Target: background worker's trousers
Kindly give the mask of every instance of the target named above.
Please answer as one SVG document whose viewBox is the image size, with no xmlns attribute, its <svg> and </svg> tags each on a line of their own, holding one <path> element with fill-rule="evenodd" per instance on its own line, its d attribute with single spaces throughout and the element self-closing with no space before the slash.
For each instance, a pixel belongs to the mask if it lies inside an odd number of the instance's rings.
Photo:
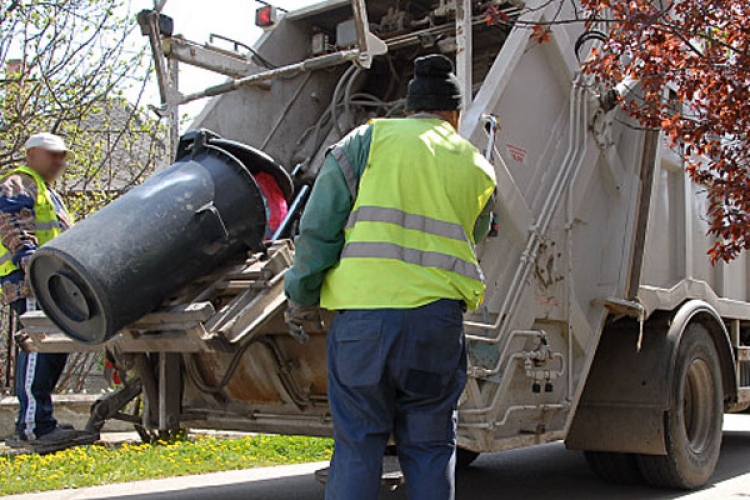
<svg viewBox="0 0 750 500">
<path fill-rule="evenodd" d="M 64 369 L 67 359 L 67 354 L 47 353 L 30 353 L 20 350 L 16 364 L 16 394 L 19 401 L 19 412 L 16 424 L 16 432 L 21 440 L 34 440 L 56 429 L 57 422 L 53 415 L 53 407 L 51 395 Z M 26 311 L 27 307 L 26 298 L 10 303 L 18 318 Z"/>
<path fill-rule="evenodd" d="M 389 437 L 394 434 L 410 500 L 447 500 L 454 499 L 455 442 L 457 401 L 466 383 L 466 356 L 462 323 L 463 309 L 461 301 L 441 300 L 413 309 L 350 310 L 337 312 L 328 335 L 329 396 L 334 428 L 335 448 L 326 489 L 326 500 L 376 500 L 379 494 L 382 458 Z"/>
</svg>

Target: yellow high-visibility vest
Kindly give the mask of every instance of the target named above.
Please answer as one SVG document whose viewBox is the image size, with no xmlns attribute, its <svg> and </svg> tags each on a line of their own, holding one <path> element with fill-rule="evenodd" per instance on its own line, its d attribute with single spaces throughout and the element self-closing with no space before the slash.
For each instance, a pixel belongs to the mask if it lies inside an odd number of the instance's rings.
<svg viewBox="0 0 750 500">
<path fill-rule="evenodd" d="M 7 173 L 2 179 L 3 180 L 12 175 L 23 174 L 30 176 L 35 182 L 37 186 L 37 194 L 34 207 L 35 215 L 35 235 L 40 246 L 46 243 L 57 236 L 62 233 L 62 226 L 56 213 L 53 201 L 49 192 L 45 181 L 36 171 L 26 166 L 21 166 Z M 13 256 L 4 245 L 0 241 L 0 277 L 6 276 L 20 268 L 11 261 Z"/>
<path fill-rule="evenodd" d="M 473 233 L 474 225 L 496 188 L 494 169 L 471 144 L 460 136 L 449 123 L 436 118 L 374 120 L 368 162 L 359 184 L 354 206 L 345 229 L 345 242 L 339 261 L 325 276 L 321 292 L 321 306 L 331 310 L 348 309 L 413 308 L 441 299 L 464 300 L 470 309 L 475 309 L 482 301 L 485 289 L 484 278 L 475 255 Z M 352 177 L 351 168 L 342 152 L 333 150 L 345 177 Z"/>
</svg>

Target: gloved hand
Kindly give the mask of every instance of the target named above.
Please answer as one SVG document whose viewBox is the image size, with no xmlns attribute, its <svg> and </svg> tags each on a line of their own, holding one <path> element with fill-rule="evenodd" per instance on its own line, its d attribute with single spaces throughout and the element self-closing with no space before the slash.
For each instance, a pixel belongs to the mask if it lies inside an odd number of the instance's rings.
<svg viewBox="0 0 750 500">
<path fill-rule="evenodd" d="M 309 334 L 315 334 L 324 333 L 325 329 L 321 317 L 319 305 L 301 306 L 289 300 L 284 316 L 290 334 L 300 342 L 306 342 L 309 338 Z"/>
</svg>

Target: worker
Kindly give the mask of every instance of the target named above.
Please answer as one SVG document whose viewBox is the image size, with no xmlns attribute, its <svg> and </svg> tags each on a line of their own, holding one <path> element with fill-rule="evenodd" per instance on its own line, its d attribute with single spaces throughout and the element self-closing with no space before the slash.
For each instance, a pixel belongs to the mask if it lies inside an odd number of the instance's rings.
<svg viewBox="0 0 750 500">
<path fill-rule="evenodd" d="M 17 316 L 37 307 L 26 276 L 29 262 L 37 248 L 69 228 L 73 222 L 59 196 L 50 186 L 63 172 L 70 151 L 61 137 L 47 132 L 30 136 L 25 144 L 26 164 L 11 171 L 0 179 L 0 283 L 5 303 L 9 304 Z M 67 358 L 67 354 L 47 353 L 28 353 L 21 350 L 16 361 L 16 393 L 19 403 L 19 411 L 16 423 L 16 436 L 6 443 L 16 447 L 42 448 L 47 452 L 86 442 L 93 442 L 97 437 L 83 431 L 77 431 L 68 425 L 58 424 L 54 417 L 51 395 L 63 371 Z"/>
<path fill-rule="evenodd" d="M 285 317 L 294 336 L 323 332 L 319 307 L 336 311 L 327 338 L 329 404 L 332 416 L 335 447 L 326 487 L 327 500 L 375 500 L 379 493 L 382 458 L 390 436 L 394 436 L 410 500 L 453 500 L 457 403 L 466 381 L 466 356 L 462 323 L 464 309 L 475 309 L 482 300 L 485 286 L 473 245 L 488 233 L 496 183 L 493 168 L 470 143 L 457 134 L 462 94 L 450 60 L 442 55 L 420 57 L 414 63 L 415 77 L 409 82 L 406 104 L 410 117 L 398 119 L 377 119 L 354 130 L 329 150 L 301 221 L 293 266 L 285 276 L 285 289 L 289 302 Z"/>
</svg>

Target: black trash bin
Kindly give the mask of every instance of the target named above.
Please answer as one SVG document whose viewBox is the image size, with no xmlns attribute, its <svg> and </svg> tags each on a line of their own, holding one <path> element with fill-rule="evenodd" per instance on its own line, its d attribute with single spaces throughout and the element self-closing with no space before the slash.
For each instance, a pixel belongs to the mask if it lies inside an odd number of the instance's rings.
<svg viewBox="0 0 750 500">
<path fill-rule="evenodd" d="M 181 141 L 182 152 L 174 164 L 40 248 L 30 262 L 29 273 L 30 282 L 39 303 L 50 319 L 68 335 L 84 343 L 95 344 L 103 343 L 124 327 L 151 311 L 184 286 L 210 271 L 228 258 L 248 248 L 260 251 L 266 226 L 266 211 L 261 191 L 246 166 L 227 150 L 212 144 L 218 137 L 208 131 L 192 132 Z M 259 156 L 254 161 L 267 161 Z"/>
</svg>

